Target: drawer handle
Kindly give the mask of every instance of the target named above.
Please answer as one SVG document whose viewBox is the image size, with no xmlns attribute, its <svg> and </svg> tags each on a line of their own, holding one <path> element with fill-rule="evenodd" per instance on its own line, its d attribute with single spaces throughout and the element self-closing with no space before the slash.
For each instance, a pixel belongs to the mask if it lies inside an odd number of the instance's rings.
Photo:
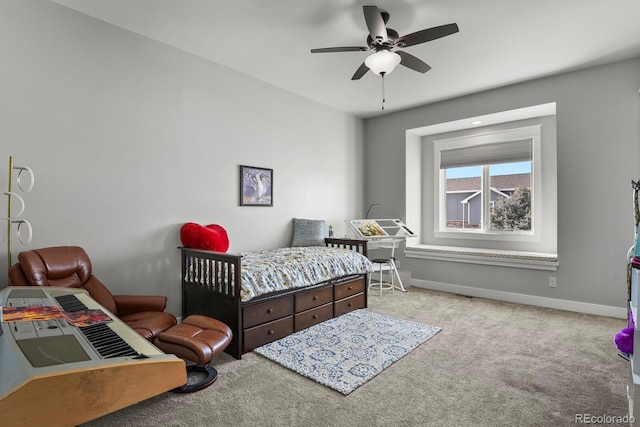
<svg viewBox="0 0 640 427">
<path fill-rule="evenodd" d="M 348 305 L 350 308 L 353 304 L 352 303 L 348 303 Z"/>
<path fill-rule="evenodd" d="M 318 296 L 314 296 L 313 299 L 313 300 L 317 300 L 318 298 Z"/>
<path fill-rule="evenodd" d="M 273 313 L 273 309 L 271 308 L 270 307 L 267 311 L 267 313 Z"/>
<path fill-rule="evenodd" d="M 350 286 L 349 285 L 348 290 L 353 290 L 353 288 L 354 287 Z"/>
<path fill-rule="evenodd" d="M 268 335 L 270 335 L 274 334 L 274 331 L 273 330 L 269 330 L 268 333 Z"/>
<path fill-rule="evenodd" d="M 316 315 L 315 313 L 313 316 L 313 319 L 317 319 L 318 317 L 317 313 Z"/>
</svg>

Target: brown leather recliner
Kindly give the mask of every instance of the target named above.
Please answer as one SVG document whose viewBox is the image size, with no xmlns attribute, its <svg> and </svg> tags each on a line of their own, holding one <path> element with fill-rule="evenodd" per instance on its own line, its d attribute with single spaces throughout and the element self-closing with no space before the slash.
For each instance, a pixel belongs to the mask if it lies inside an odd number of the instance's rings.
<svg viewBox="0 0 640 427">
<path fill-rule="evenodd" d="M 153 341 L 157 335 L 173 326 L 177 323 L 175 316 L 165 312 L 167 298 L 163 296 L 121 295 L 113 295 L 92 273 L 91 261 L 83 248 L 75 246 L 62 246 L 45 248 L 21 252 L 18 256 L 18 262 L 9 269 L 10 284 L 16 286 L 49 286 L 83 288 L 88 291 L 91 297 L 149 341 Z"/>
</svg>

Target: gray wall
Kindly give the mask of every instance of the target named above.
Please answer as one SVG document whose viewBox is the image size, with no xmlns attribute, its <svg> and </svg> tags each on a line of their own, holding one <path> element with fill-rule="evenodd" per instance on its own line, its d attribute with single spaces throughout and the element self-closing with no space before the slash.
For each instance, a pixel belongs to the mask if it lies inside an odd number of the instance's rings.
<svg viewBox="0 0 640 427">
<path fill-rule="evenodd" d="M 366 204 L 379 203 L 371 214 L 373 218 L 405 218 L 405 130 L 418 127 L 557 101 L 558 221 L 558 247 L 559 269 L 554 272 L 426 260 L 400 258 L 400 266 L 411 271 L 413 278 L 424 284 L 446 284 L 478 294 L 475 290 L 485 290 L 496 295 L 503 293 L 525 295 L 545 299 L 564 300 L 624 309 L 626 302 L 626 252 L 633 243 L 633 217 L 631 180 L 640 178 L 640 59 L 633 59 L 506 87 L 366 120 L 365 124 L 366 154 Z M 548 285 L 548 276 L 557 276 L 559 286 L 552 290 Z"/>
<path fill-rule="evenodd" d="M 22 194 L 27 206 L 22 216 L 33 223 L 34 241 L 23 247 L 13 235 L 13 259 L 21 250 L 58 245 L 81 245 L 93 260 L 95 274 L 115 293 L 168 294 L 170 311 L 180 315 L 179 250 L 179 228 L 185 221 L 222 224 L 229 232 L 232 252 L 279 247 L 290 244 L 292 217 L 321 218 L 334 225 L 337 236 L 346 233 L 344 219 L 363 216 L 363 121 L 281 90 L 205 60 L 78 13 L 51 2 L 38 0 L 0 0 L 0 188 L 6 191 L 8 184 L 8 158 L 12 155 L 16 164 L 32 167 L 36 175 L 34 190 Z M 239 207 L 239 168 L 240 164 L 274 168 L 274 207 Z M 0 287 L 7 285 L 7 235 L 4 223 L 0 233 Z M 0 208 L 6 213 L 6 198 L 2 197 Z"/>
<path fill-rule="evenodd" d="M 356 119 L 209 62 L 46 1 L 26 0 L 0 0 L 0 188 L 6 191 L 8 156 L 14 156 L 16 164 L 30 166 L 36 172 L 36 186 L 23 196 L 28 206 L 23 216 L 34 224 L 33 243 L 22 247 L 14 237 L 13 252 L 45 246 L 77 244 L 86 248 L 94 263 L 94 271 L 115 293 L 161 293 L 170 296 L 169 311 L 180 314 L 178 228 L 186 221 L 222 224 L 230 233 L 232 252 L 288 245 L 291 235 L 291 217 L 323 218 L 334 225 L 338 236 L 346 234 L 344 219 L 364 216 L 363 207 L 376 202 L 370 217 L 404 217 L 404 130 L 436 123 L 554 101 L 558 103 L 559 268 L 557 289 L 548 289 L 546 272 L 400 258 L 401 264 L 419 280 L 621 307 L 626 299 L 624 254 L 631 243 L 632 223 L 630 180 L 640 177 L 639 111 L 640 59 L 569 73 L 366 120 Z M 238 164 L 274 168 L 274 208 L 255 208 L 238 206 Z M 0 277 L 6 278 L 6 228 L 0 232 Z"/>
</svg>

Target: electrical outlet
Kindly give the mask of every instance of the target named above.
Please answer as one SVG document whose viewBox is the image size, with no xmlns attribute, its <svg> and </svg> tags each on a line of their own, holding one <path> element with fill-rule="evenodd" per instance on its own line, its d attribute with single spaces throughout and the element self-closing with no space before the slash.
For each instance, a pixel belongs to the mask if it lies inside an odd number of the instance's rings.
<svg viewBox="0 0 640 427">
<path fill-rule="evenodd" d="M 549 279 L 548 283 L 549 287 L 554 288 L 558 287 L 557 286 L 557 278 L 555 277 L 550 277 L 547 279 Z"/>
</svg>

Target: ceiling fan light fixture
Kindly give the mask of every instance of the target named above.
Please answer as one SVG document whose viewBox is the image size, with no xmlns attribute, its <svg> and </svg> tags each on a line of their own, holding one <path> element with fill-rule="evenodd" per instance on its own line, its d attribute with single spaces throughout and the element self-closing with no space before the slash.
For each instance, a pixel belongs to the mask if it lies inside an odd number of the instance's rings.
<svg viewBox="0 0 640 427">
<path fill-rule="evenodd" d="M 382 49 L 369 56 L 365 60 L 365 65 L 374 73 L 378 75 L 382 74 L 386 75 L 392 72 L 401 61 L 401 57 L 396 53 L 386 49 Z"/>
</svg>

